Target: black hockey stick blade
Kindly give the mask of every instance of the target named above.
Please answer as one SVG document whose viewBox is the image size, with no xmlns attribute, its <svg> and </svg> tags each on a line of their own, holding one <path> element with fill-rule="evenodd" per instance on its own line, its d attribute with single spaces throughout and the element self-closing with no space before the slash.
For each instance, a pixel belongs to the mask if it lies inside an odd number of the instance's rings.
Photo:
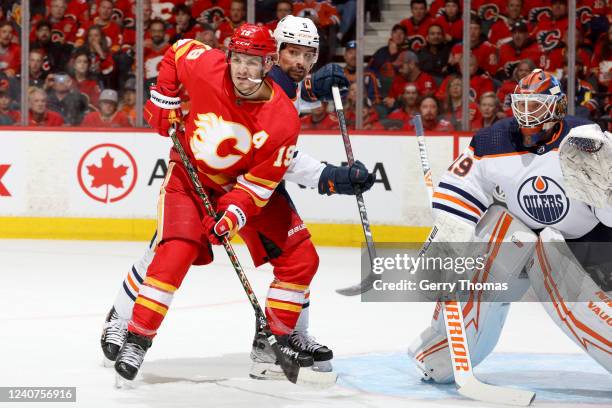
<svg viewBox="0 0 612 408">
<path fill-rule="evenodd" d="M 298 380 L 300 368 L 297 361 L 289 360 L 282 352 L 277 342 L 276 337 L 267 327 L 264 331 L 266 335 L 266 338 L 272 349 L 279 364 L 288 380 L 289 381 L 295 384 Z"/>
</svg>

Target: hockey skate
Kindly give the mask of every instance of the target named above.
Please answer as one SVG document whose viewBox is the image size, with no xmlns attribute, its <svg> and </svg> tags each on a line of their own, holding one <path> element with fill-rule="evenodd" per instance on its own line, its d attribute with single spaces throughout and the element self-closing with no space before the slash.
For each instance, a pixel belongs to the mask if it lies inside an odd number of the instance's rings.
<svg viewBox="0 0 612 408">
<path fill-rule="evenodd" d="M 120 350 L 115 363 L 115 368 L 117 375 L 117 386 L 120 387 L 122 383 L 121 379 L 132 380 L 136 377 L 144 359 L 147 350 L 151 347 L 152 341 L 149 337 L 142 336 L 128 331 L 128 333 L 126 341 Z"/>
<path fill-rule="evenodd" d="M 313 364 L 312 368 L 314 371 L 325 372 L 331 372 L 333 368 L 331 362 L 333 358 L 333 352 L 326 346 L 319 343 L 306 331 L 301 331 L 295 330 L 289 337 L 289 343 L 293 349 L 311 355 L 313 359 Z"/>
<path fill-rule="evenodd" d="M 282 352 L 290 358 L 297 362 L 301 368 L 300 369 L 297 381 L 298 384 L 320 387 L 328 387 L 335 384 L 337 376 L 334 372 L 318 372 L 311 369 L 314 363 L 312 355 L 305 352 L 297 350 L 290 344 L 289 335 L 278 336 L 278 344 Z M 274 352 L 268 343 L 264 334 L 258 332 L 255 337 L 251 354 L 251 358 L 253 362 L 250 374 L 250 378 L 265 380 L 283 380 L 286 378 L 281 367 L 277 362 Z"/>
<path fill-rule="evenodd" d="M 107 316 L 104 325 L 100 341 L 102 350 L 104 354 L 103 363 L 105 367 L 112 367 L 127 336 L 128 330 L 127 328 L 128 322 L 120 317 L 117 313 L 114 307 L 112 307 Z"/>
<path fill-rule="evenodd" d="M 275 355 L 264 334 L 260 332 L 257 332 L 253 341 L 253 347 L 251 353 L 251 359 L 253 363 L 251 368 L 250 377 L 256 379 L 284 379 L 285 376 L 281 367 L 278 363 Z M 293 349 L 289 342 L 289 335 L 278 336 L 278 344 L 282 352 L 290 359 L 297 362 L 300 367 L 311 367 L 313 364 L 313 357 L 307 353 Z"/>
</svg>

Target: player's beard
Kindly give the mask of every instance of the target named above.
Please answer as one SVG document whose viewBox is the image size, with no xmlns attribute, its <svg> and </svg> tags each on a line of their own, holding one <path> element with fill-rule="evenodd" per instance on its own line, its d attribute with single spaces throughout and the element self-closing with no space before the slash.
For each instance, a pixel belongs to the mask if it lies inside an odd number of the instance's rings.
<svg viewBox="0 0 612 408">
<path fill-rule="evenodd" d="M 308 73 L 308 70 L 305 68 L 296 68 L 292 67 L 288 69 L 287 74 L 295 83 L 300 82 L 304 80 Z"/>
</svg>

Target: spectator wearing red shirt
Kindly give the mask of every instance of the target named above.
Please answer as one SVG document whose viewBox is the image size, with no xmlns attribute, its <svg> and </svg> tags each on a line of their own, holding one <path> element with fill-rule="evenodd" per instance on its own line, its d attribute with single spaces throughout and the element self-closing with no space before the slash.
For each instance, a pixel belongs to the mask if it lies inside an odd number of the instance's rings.
<svg viewBox="0 0 612 408">
<path fill-rule="evenodd" d="M 470 65 L 469 69 L 470 75 L 470 101 L 474 102 L 478 101 L 479 97 L 486 92 L 493 92 L 495 87 L 493 82 L 487 73 L 479 73 L 479 69 L 476 57 L 473 53 L 470 57 Z M 451 78 L 450 76 L 444 79 L 435 95 L 440 100 L 444 100 L 447 96 L 446 91 L 448 88 L 448 83 Z M 463 71 L 463 61 L 460 60 L 458 72 L 460 76 Z"/>
<path fill-rule="evenodd" d="M 60 114 L 47 109 L 47 95 L 45 91 L 36 87 L 31 87 L 28 92 L 29 112 L 29 126 L 62 126 L 64 122 Z"/>
<path fill-rule="evenodd" d="M 508 0 L 474 0 L 471 4 L 471 8 L 484 24 L 486 27 L 490 27 L 493 24 L 498 20 L 501 13 L 505 8 Z"/>
<path fill-rule="evenodd" d="M 327 102 L 321 102 L 320 105 L 312 109 L 310 114 L 304 115 L 301 119 L 301 130 L 321 130 L 336 129 L 339 127 L 337 117 L 333 116 L 327 112 Z"/>
<path fill-rule="evenodd" d="M 523 4 L 523 10 L 522 14 L 527 17 L 527 21 L 532 25 L 536 25 L 541 20 L 552 16 L 551 5 L 551 0 L 525 0 Z"/>
<path fill-rule="evenodd" d="M 69 0 L 66 11 L 65 16 L 70 18 L 74 21 L 80 23 L 86 22 L 90 20 L 90 5 L 88 0 Z"/>
<path fill-rule="evenodd" d="M 498 47 L 504 44 L 512 41 L 512 37 L 511 28 L 513 24 L 524 20 L 524 16 L 522 14 L 522 0 L 509 0 L 505 9 L 505 13 L 498 18 L 491 26 L 488 33 L 488 38 L 489 42 Z"/>
<path fill-rule="evenodd" d="M 113 71 L 115 67 L 110 48 L 104 38 L 104 34 L 101 28 L 97 25 L 93 25 L 88 28 L 86 35 L 86 40 L 82 47 L 76 50 L 79 52 L 86 52 L 90 60 L 90 73 L 95 76 L 106 79 Z"/>
<path fill-rule="evenodd" d="M 529 59 L 535 62 L 539 67 L 542 54 L 536 41 L 529 36 L 527 24 L 523 22 L 517 22 L 512 27 L 512 41 L 501 46 L 499 51 L 500 63 L 498 70 L 497 76 L 503 79 L 510 78 L 515 67 L 522 59 Z"/>
<path fill-rule="evenodd" d="M 459 0 L 445 0 L 444 14 L 435 18 L 434 22 L 442 27 L 445 37 L 446 42 L 451 43 L 456 43 L 460 41 L 462 37 L 463 23 L 461 16 L 460 4 Z"/>
<path fill-rule="evenodd" d="M 590 65 L 601 89 L 605 91 L 612 82 L 612 24 L 610 24 L 607 33 L 598 41 L 591 59 Z"/>
<path fill-rule="evenodd" d="M 331 26 L 339 25 L 340 19 L 337 9 L 333 6 L 329 0 L 299 0 L 294 2 L 293 13 L 295 16 L 309 18 L 319 27 L 325 29 Z"/>
<path fill-rule="evenodd" d="M 201 31 L 201 27 L 193 18 L 191 14 L 191 8 L 184 4 L 179 4 L 173 8 L 173 14 L 175 18 L 175 23 L 174 27 L 168 30 L 169 43 L 172 44 L 181 39 L 193 39 L 196 37 L 197 33 Z"/>
<path fill-rule="evenodd" d="M 116 22 L 112 21 L 113 11 L 114 6 L 112 0 L 99 0 L 97 14 L 90 23 L 82 24 L 77 33 L 77 39 L 75 43 L 76 46 L 82 46 L 86 41 L 86 36 L 90 27 L 96 25 L 100 27 L 104 35 L 104 39 L 109 48 L 112 53 L 118 52 L 120 50 L 123 43 L 122 36 L 122 29 Z"/>
<path fill-rule="evenodd" d="M 384 105 L 389 109 L 394 108 L 398 97 L 404 92 L 406 85 L 413 84 L 416 86 L 420 96 L 427 95 L 433 95 L 436 91 L 436 84 L 434 78 L 430 75 L 421 71 L 418 65 L 418 57 L 411 51 L 406 51 L 404 55 L 404 61 L 400 69 L 398 74 L 394 77 L 389 94 L 383 101 Z"/>
<path fill-rule="evenodd" d="M 66 0 L 51 0 L 48 10 L 47 20 L 51 26 L 51 42 L 65 44 L 63 43 L 74 44 L 78 28 L 78 24 L 76 19 L 66 15 L 66 13 L 68 6 Z M 30 34 L 30 39 L 31 41 L 35 40 L 36 30 L 38 22 L 43 21 L 44 17 L 37 14 L 31 21 L 32 28 Z"/>
<path fill-rule="evenodd" d="M 529 59 L 525 59 L 517 63 L 510 78 L 502 82 L 501 86 L 497 89 L 497 99 L 501 102 L 503 111 L 508 117 L 513 115 L 511 107 L 511 95 L 514 91 L 519 81 L 524 77 L 533 71 L 536 67 L 535 63 Z"/>
<path fill-rule="evenodd" d="M 490 126 L 497 121 L 504 118 L 505 114 L 501 110 L 501 105 L 495 94 L 489 91 L 481 96 L 478 108 L 480 112 L 480 116 L 478 120 L 472 121 L 471 130 L 476 130 Z"/>
<path fill-rule="evenodd" d="M 276 28 L 279 21 L 286 16 L 293 13 L 293 2 L 290 0 L 281 0 L 277 2 L 275 11 L 276 15 L 276 19 L 273 20 L 265 24 L 265 25 L 269 30 L 274 31 Z"/>
<path fill-rule="evenodd" d="M 479 67 L 492 76 L 496 74 L 499 63 L 499 60 L 497 48 L 483 38 L 486 38 L 482 35 L 481 26 L 482 23 L 479 17 L 472 13 L 470 23 L 470 43 L 472 54 L 476 56 Z M 454 65 L 458 64 L 461 58 L 463 50 L 463 44 L 455 44 L 452 49 L 449 61 L 449 65 Z"/>
<path fill-rule="evenodd" d="M 240 0 L 233 0 L 231 4 L 229 15 L 224 21 L 220 23 L 216 34 L 220 45 L 225 48 L 228 46 L 225 43 L 232 35 L 235 29 L 246 22 L 246 10 L 244 1 Z"/>
<path fill-rule="evenodd" d="M 412 16 L 399 22 L 406 30 L 406 39 L 410 49 L 416 52 L 418 51 L 426 45 L 426 39 L 429 27 L 434 21 L 427 11 L 427 4 L 426 0 L 412 0 L 410 5 Z"/>
<path fill-rule="evenodd" d="M 99 105 L 99 111 L 94 111 L 87 114 L 82 122 L 82 126 L 91 127 L 132 127 L 127 116 L 124 112 L 117 110 L 118 104 L 118 95 L 116 91 L 111 89 L 106 89 L 100 94 Z"/>
<path fill-rule="evenodd" d="M 192 15 L 199 24 L 209 24 L 215 29 L 224 21 L 225 17 L 229 14 L 231 6 L 231 0 L 194 0 L 192 6 Z"/>
<path fill-rule="evenodd" d="M 551 0 L 552 8 L 551 6 L 552 15 L 542 17 L 533 30 L 531 36 L 535 38 L 540 47 L 543 52 L 548 52 L 555 48 L 564 46 L 562 44 L 564 36 L 568 29 L 568 25 L 569 21 L 567 11 L 567 0 Z M 580 29 L 580 25 L 579 21 L 576 21 L 576 27 L 579 32 Z"/>
<path fill-rule="evenodd" d="M 4 21 L 0 23 L 0 71 L 4 72 L 9 78 L 14 78 L 20 71 L 20 66 L 21 48 L 19 45 L 12 42 L 13 36 L 13 27 L 10 21 Z"/>
<path fill-rule="evenodd" d="M 160 19 L 155 19 L 150 22 L 148 31 L 150 35 L 151 40 L 146 43 L 143 53 L 144 65 L 144 74 L 145 80 L 153 80 L 158 77 L 159 69 L 159 65 L 165 53 L 170 46 L 165 37 L 165 23 Z"/>
<path fill-rule="evenodd" d="M 418 90 L 414 84 L 409 84 L 404 87 L 404 92 L 400 97 L 400 107 L 389 114 L 381 121 L 386 129 L 390 129 L 412 130 L 412 120 L 415 114 L 419 112 L 418 102 L 419 98 Z"/>
<path fill-rule="evenodd" d="M 352 83 L 349 88 L 346 104 L 345 115 L 348 129 L 355 129 L 356 121 L 356 110 L 357 88 L 357 83 Z M 364 97 L 362 114 L 363 116 L 363 129 L 377 129 L 382 128 L 379 122 L 379 115 L 373 107 L 371 101 L 366 97 Z M 339 129 L 338 125 L 332 129 Z"/>
<path fill-rule="evenodd" d="M 452 124 L 455 130 L 462 130 L 462 78 L 455 75 L 451 75 L 446 82 L 447 87 L 446 88 L 445 97 L 442 105 L 445 112 L 444 118 Z M 470 129 L 474 126 L 476 122 L 480 120 L 480 114 L 478 110 L 478 106 L 474 102 L 470 101 L 468 106 L 469 112 Z"/>
<path fill-rule="evenodd" d="M 88 104 L 91 106 L 98 106 L 99 97 L 101 92 L 99 81 L 90 74 L 90 61 L 87 53 L 83 51 L 79 51 L 75 53 L 72 62 L 72 70 L 74 74 L 74 81 L 73 85 L 82 94 L 88 98 Z"/>
</svg>

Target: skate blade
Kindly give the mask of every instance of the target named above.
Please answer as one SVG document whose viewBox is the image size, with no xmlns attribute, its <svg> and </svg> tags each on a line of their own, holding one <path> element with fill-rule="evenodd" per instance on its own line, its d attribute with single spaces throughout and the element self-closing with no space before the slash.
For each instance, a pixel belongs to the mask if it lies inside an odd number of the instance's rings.
<svg viewBox="0 0 612 408">
<path fill-rule="evenodd" d="M 334 386 L 336 383 L 338 375 L 334 372 L 325 372 L 315 371 L 310 368 L 301 368 L 298 375 L 297 384 L 302 385 L 319 388 L 326 388 Z"/>
<path fill-rule="evenodd" d="M 249 375 L 251 378 L 259 380 L 283 380 L 287 378 L 284 373 L 280 367 L 272 363 L 261 363 L 253 362 Z"/>
<path fill-rule="evenodd" d="M 314 363 L 312 367 L 312 370 L 318 372 L 332 372 L 333 368 L 330 360 L 325 360 L 327 361 L 314 361 Z"/>
<path fill-rule="evenodd" d="M 115 361 L 113 361 L 109 359 L 105 356 L 104 355 L 102 363 L 103 367 L 107 368 L 111 368 L 114 367 Z"/>
<path fill-rule="evenodd" d="M 136 386 L 135 381 L 126 379 L 117 373 L 115 375 L 115 388 L 118 389 L 128 390 L 136 388 Z"/>
</svg>

